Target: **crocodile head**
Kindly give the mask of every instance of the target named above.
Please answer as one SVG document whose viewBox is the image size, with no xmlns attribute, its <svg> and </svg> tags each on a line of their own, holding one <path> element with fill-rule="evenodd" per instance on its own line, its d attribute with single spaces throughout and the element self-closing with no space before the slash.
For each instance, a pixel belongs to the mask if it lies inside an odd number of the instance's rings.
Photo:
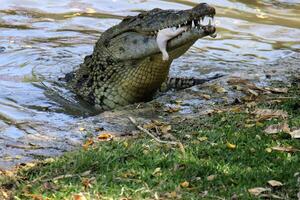
<svg viewBox="0 0 300 200">
<path fill-rule="evenodd" d="M 174 31 L 175 35 L 174 34 L 170 37 L 165 38 L 167 45 L 166 49 L 170 55 L 170 61 L 180 56 L 187 51 L 190 46 L 198 39 L 209 35 L 213 36 L 216 30 L 213 21 L 215 10 L 214 8 L 205 3 L 201 3 L 191 9 L 185 10 L 169 10 L 155 9 L 145 12 L 140 13 L 139 15 L 126 17 L 121 23 L 111 28 L 103 34 L 97 45 L 105 46 L 111 54 L 110 56 L 118 60 L 145 59 L 155 55 L 160 54 L 157 58 L 161 58 L 161 48 L 159 47 L 158 36 L 161 30 L 169 29 Z M 181 29 L 184 31 L 175 31 Z"/>
</svg>

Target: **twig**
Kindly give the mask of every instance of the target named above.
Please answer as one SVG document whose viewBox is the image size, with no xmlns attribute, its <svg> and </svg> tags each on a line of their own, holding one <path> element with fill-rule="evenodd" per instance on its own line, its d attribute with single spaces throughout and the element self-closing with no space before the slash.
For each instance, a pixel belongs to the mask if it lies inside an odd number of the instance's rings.
<svg viewBox="0 0 300 200">
<path fill-rule="evenodd" d="M 296 99 L 300 97 L 288 97 L 282 96 L 280 97 L 268 97 L 267 99 L 275 100 L 280 99 L 278 100 L 283 99 Z"/>
<path fill-rule="evenodd" d="M 135 119 L 131 117 L 129 117 L 129 119 L 138 129 L 152 138 L 157 142 L 163 144 L 169 144 L 179 146 L 180 150 L 184 153 L 184 148 L 181 142 L 173 141 L 165 141 L 160 139 L 156 137 L 147 130 L 139 125 L 137 123 Z"/>
</svg>

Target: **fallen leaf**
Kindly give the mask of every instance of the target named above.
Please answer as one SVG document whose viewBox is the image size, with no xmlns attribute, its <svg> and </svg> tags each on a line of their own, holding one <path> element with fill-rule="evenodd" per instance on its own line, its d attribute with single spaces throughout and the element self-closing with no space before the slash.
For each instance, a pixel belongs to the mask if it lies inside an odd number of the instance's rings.
<svg viewBox="0 0 300 200">
<path fill-rule="evenodd" d="M 233 78 L 232 78 L 227 81 L 230 85 L 235 85 L 237 87 L 241 88 L 240 84 L 241 85 L 245 86 L 250 89 L 255 90 L 265 91 L 264 88 L 259 87 L 253 83 L 248 80 L 239 78 L 237 77 Z"/>
<path fill-rule="evenodd" d="M 189 182 L 185 181 L 181 183 L 180 182 L 180 186 L 184 188 L 190 187 L 189 186 Z"/>
<path fill-rule="evenodd" d="M 207 177 L 208 182 L 209 181 L 213 181 L 217 176 L 218 175 L 211 175 Z"/>
<path fill-rule="evenodd" d="M 46 190 L 54 190 L 58 188 L 56 187 L 55 186 L 53 183 L 49 182 L 46 182 L 44 183 L 43 184 L 43 188 Z"/>
<path fill-rule="evenodd" d="M 211 96 L 206 94 L 199 94 L 199 96 L 206 100 L 210 100 L 211 98 Z"/>
<path fill-rule="evenodd" d="M 272 148 L 266 148 L 266 150 L 265 148 L 266 152 L 271 153 L 272 152 Z"/>
<path fill-rule="evenodd" d="M 81 172 L 81 176 L 86 176 L 90 175 L 91 171 L 92 170 L 88 170 L 86 171 L 82 173 Z"/>
<path fill-rule="evenodd" d="M 201 142 L 208 140 L 208 137 L 204 137 L 206 136 L 202 137 L 196 138 Z"/>
<path fill-rule="evenodd" d="M 300 139 L 300 129 L 296 130 L 295 130 L 289 133 L 291 136 L 291 138 L 296 139 Z"/>
<path fill-rule="evenodd" d="M 161 176 L 162 175 L 161 168 L 156 168 L 152 174 L 154 176 Z"/>
<path fill-rule="evenodd" d="M 284 123 L 276 124 L 268 126 L 264 131 L 265 133 L 270 134 L 274 134 L 282 132 L 286 133 L 290 133 L 290 129 L 288 124 L 285 121 Z"/>
<path fill-rule="evenodd" d="M 159 127 L 160 130 L 163 134 L 167 134 L 172 130 L 172 126 L 170 125 L 164 125 Z"/>
<path fill-rule="evenodd" d="M 267 191 L 271 191 L 270 190 L 269 188 L 257 187 L 255 188 L 248 189 L 248 192 L 253 195 L 256 196 L 258 196 L 262 193 Z"/>
<path fill-rule="evenodd" d="M 166 194 L 167 197 L 172 199 L 176 199 L 178 196 L 177 197 L 177 192 L 176 191 L 172 191 L 172 192 Z"/>
<path fill-rule="evenodd" d="M 270 180 L 269 179 L 268 184 L 273 187 L 279 187 L 284 185 L 280 182 L 275 180 Z"/>
<path fill-rule="evenodd" d="M 296 152 L 300 150 L 292 147 L 286 147 L 278 146 L 276 147 L 272 147 L 272 151 L 273 150 L 284 152 Z"/>
<path fill-rule="evenodd" d="M 159 200 L 160 199 L 158 193 L 156 191 L 154 194 L 155 200 Z"/>
<path fill-rule="evenodd" d="M 236 149 L 236 145 L 234 144 L 230 144 L 232 143 L 227 142 L 226 145 L 228 149 Z"/>
<path fill-rule="evenodd" d="M 276 93 L 287 93 L 288 92 L 288 88 L 275 88 L 265 87 L 264 89 L 271 92 Z"/>
<path fill-rule="evenodd" d="M 219 85 L 213 85 L 212 88 L 214 91 L 221 94 L 221 93 L 225 93 L 226 91 L 224 88 Z"/>
<path fill-rule="evenodd" d="M 0 192 L 0 198 L 9 199 L 13 199 L 11 196 L 10 198 L 11 194 L 9 192 L 3 189 L 1 189 Z"/>
<path fill-rule="evenodd" d="M 149 124 L 144 124 L 143 127 L 145 129 L 152 130 L 150 129 L 155 129 L 157 126 L 153 123 L 147 123 Z"/>
<path fill-rule="evenodd" d="M 280 110 L 264 109 L 257 109 L 251 114 L 257 115 L 255 116 L 259 119 L 256 121 L 269 120 L 267 119 L 277 118 L 281 118 L 286 119 L 288 117 L 288 113 L 286 111 Z"/>
<path fill-rule="evenodd" d="M 85 190 L 89 188 L 92 188 L 92 183 L 93 179 L 85 178 L 84 177 L 81 181 L 82 185 L 83 185 Z"/>
<path fill-rule="evenodd" d="M 86 142 L 82 145 L 83 149 L 86 150 L 92 145 L 94 144 L 94 142 L 92 138 L 88 138 Z"/>
<path fill-rule="evenodd" d="M 79 130 L 80 131 L 84 131 L 87 130 L 83 127 L 80 127 Z"/>
<path fill-rule="evenodd" d="M 231 107 L 228 111 L 238 113 L 242 112 L 242 108 L 239 106 L 235 106 Z"/>
<path fill-rule="evenodd" d="M 77 194 L 74 194 L 73 197 L 74 200 L 87 200 L 87 198 L 81 193 Z"/>
<path fill-rule="evenodd" d="M 178 142 L 178 146 L 180 151 L 181 151 L 182 154 L 185 154 L 185 149 L 182 143 L 180 142 Z"/>
<path fill-rule="evenodd" d="M 200 112 L 199 114 L 202 115 L 210 115 L 216 112 L 214 109 L 207 109 L 205 110 Z"/>
<path fill-rule="evenodd" d="M 251 128 L 255 126 L 255 124 L 245 124 L 245 126 L 244 124 L 245 128 Z"/>
<path fill-rule="evenodd" d="M 247 92 L 255 96 L 256 96 L 260 95 L 255 91 L 251 89 L 248 89 Z"/>
<path fill-rule="evenodd" d="M 151 120 L 151 122 L 157 126 L 161 126 L 165 124 L 164 122 L 157 120 Z"/>
<path fill-rule="evenodd" d="M 104 133 L 100 133 L 97 138 L 102 141 L 105 141 L 112 140 L 114 136 L 112 133 L 108 132 L 102 132 Z"/>
<path fill-rule="evenodd" d="M 177 112 L 181 110 L 181 107 L 177 105 L 178 106 L 168 106 L 168 108 L 164 109 L 164 111 L 169 113 L 173 113 Z"/>
<path fill-rule="evenodd" d="M 43 200 L 43 196 L 39 194 L 27 194 L 29 195 L 25 195 L 31 197 L 32 200 Z"/>
</svg>

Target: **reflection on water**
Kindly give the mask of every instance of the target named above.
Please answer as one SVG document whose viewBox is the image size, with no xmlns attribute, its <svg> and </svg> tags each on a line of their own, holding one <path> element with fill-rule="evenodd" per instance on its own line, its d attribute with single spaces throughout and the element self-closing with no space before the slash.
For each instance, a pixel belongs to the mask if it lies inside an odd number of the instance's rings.
<svg viewBox="0 0 300 200">
<path fill-rule="evenodd" d="M 126 15 L 134 15 L 138 12 L 158 7 L 166 9 L 186 9 L 197 4 L 199 0 L 105 0 L 99 1 L 67 0 L 63 1 L 51 0 L 38 1 L 34 0 L 2 0 L 0 6 L 0 139 L 14 140 L 38 130 L 46 134 L 54 127 L 63 129 L 66 124 L 76 123 L 78 117 L 93 114 L 93 109 L 83 103 L 78 101 L 68 89 L 56 82 L 57 78 L 70 71 L 82 61 L 85 55 L 90 54 L 94 43 L 102 32 L 118 22 Z M 205 76 L 215 73 L 228 73 L 251 66 L 257 66 L 266 61 L 270 61 L 284 56 L 294 51 L 300 51 L 300 4 L 298 0 L 215 0 L 206 2 L 217 8 L 217 15 L 218 37 L 214 39 L 208 38 L 200 40 L 182 57 L 174 62 L 171 73 L 180 76 Z M 3 149 L 0 140 L 0 156 Z M 62 132 L 62 137 L 71 135 Z"/>
</svg>

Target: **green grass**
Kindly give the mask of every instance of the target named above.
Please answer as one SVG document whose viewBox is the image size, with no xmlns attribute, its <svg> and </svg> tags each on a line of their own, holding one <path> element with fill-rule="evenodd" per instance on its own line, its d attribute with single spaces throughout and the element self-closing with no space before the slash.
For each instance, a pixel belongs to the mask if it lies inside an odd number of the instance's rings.
<svg viewBox="0 0 300 200">
<path fill-rule="evenodd" d="M 263 131 L 268 125 L 278 123 L 282 119 L 274 119 L 257 123 L 255 117 L 247 112 L 246 107 L 242 106 L 241 112 L 232 112 L 228 111 L 187 121 L 178 125 L 173 125 L 172 134 L 178 138 L 184 145 L 185 153 L 177 147 L 159 144 L 145 135 L 141 135 L 138 139 L 122 139 L 117 141 L 101 142 L 88 149 L 68 153 L 52 162 L 46 164 L 42 163 L 28 169 L 22 169 L 18 171 L 16 180 L 12 182 L 14 186 L 14 195 L 20 199 L 32 199 L 32 194 L 42 195 L 46 199 L 72 199 L 73 195 L 81 192 L 91 199 L 154 199 L 158 196 L 162 199 L 216 199 L 220 198 L 229 199 L 235 194 L 240 199 L 260 199 L 248 193 L 248 189 L 256 187 L 267 187 L 272 188 L 270 194 L 274 194 L 286 199 L 296 199 L 300 187 L 295 174 L 300 171 L 300 163 L 299 152 L 290 153 L 277 151 L 267 152 L 266 149 L 276 146 L 290 146 L 300 149 L 300 140 L 291 139 L 288 134 L 283 133 L 271 135 L 266 135 Z M 287 99 L 280 103 L 271 103 L 267 101 L 263 101 L 256 107 L 276 109 L 283 109 L 289 113 L 288 124 L 292 127 L 300 128 L 300 119 L 299 90 L 294 87 L 288 95 L 298 98 Z M 276 180 L 282 182 L 284 186 L 277 188 L 273 188 L 266 183 L 270 180 Z M 84 187 L 84 181 L 91 179 L 91 187 Z M 237 146 L 232 150 L 226 146 L 228 142 Z M 54 178 L 67 174 L 72 176 L 56 180 Z M 180 184 L 186 181 L 190 184 L 183 188 Z M 84 176 L 82 172 L 91 171 Z M 255 126 L 247 126 L 247 124 L 255 124 Z"/>
</svg>

